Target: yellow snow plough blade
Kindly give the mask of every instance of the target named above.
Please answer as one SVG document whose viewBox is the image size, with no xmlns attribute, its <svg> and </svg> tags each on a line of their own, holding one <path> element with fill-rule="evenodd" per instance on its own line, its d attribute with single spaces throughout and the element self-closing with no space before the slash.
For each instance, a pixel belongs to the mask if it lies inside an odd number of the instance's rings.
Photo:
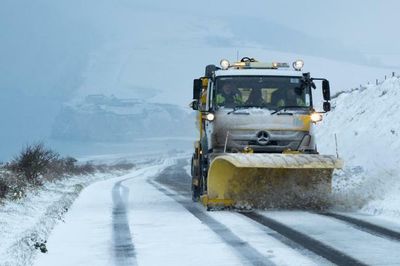
<svg viewBox="0 0 400 266">
<path fill-rule="evenodd" d="M 207 193 L 201 197 L 202 203 L 209 208 L 218 207 L 256 207 L 265 208 L 287 206 L 300 206 L 318 201 L 331 192 L 331 182 L 333 170 L 342 167 L 342 161 L 333 156 L 313 154 L 235 154 L 226 154 L 218 156 L 212 161 L 208 172 L 207 187 Z"/>
</svg>

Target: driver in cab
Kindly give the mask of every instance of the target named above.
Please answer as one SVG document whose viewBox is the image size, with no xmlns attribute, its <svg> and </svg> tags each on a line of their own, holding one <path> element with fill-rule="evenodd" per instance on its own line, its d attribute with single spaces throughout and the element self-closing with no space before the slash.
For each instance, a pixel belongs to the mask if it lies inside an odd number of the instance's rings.
<svg viewBox="0 0 400 266">
<path fill-rule="evenodd" d="M 242 97 L 240 91 L 236 88 L 232 82 L 226 82 L 222 85 L 222 89 L 221 89 L 217 92 L 216 99 L 216 103 L 218 106 L 222 106 L 230 108 L 236 107 L 234 106 L 243 104 Z"/>
</svg>

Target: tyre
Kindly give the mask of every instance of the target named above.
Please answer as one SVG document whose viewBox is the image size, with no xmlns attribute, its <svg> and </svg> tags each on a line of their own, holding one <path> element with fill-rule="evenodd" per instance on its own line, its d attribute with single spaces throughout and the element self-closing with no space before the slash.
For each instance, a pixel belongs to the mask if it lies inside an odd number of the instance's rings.
<svg viewBox="0 0 400 266">
<path fill-rule="evenodd" d="M 200 190 L 200 185 L 198 175 L 198 170 L 194 165 L 194 155 L 192 156 L 191 165 L 191 171 L 192 179 L 191 186 L 192 196 L 192 200 L 195 202 L 199 201 L 201 191 Z M 197 185 L 194 184 L 198 183 L 197 184 Z"/>
</svg>

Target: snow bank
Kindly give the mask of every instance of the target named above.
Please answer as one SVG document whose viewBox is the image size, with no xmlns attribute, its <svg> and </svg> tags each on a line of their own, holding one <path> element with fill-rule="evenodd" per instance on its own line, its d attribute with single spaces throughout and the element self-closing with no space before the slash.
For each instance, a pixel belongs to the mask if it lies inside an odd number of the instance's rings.
<svg viewBox="0 0 400 266">
<path fill-rule="evenodd" d="M 395 77 L 385 81 L 379 85 L 370 85 L 338 95 L 332 102 L 334 110 L 326 115 L 323 122 L 318 126 L 317 133 L 320 152 L 324 154 L 335 154 L 335 133 L 337 138 L 339 156 L 343 158 L 345 163 L 344 169 L 336 173 L 334 180 L 334 199 L 337 207 L 347 209 L 357 209 L 370 214 L 381 214 L 392 217 L 400 217 L 400 170 L 398 166 L 400 162 L 400 156 L 398 152 L 400 147 L 400 125 L 398 115 L 400 108 L 400 79 Z"/>
</svg>

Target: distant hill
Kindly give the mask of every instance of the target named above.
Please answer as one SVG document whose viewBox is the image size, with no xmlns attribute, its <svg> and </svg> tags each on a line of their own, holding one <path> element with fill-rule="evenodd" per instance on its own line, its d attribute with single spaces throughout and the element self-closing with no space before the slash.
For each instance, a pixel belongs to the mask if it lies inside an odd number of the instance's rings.
<svg viewBox="0 0 400 266">
<path fill-rule="evenodd" d="M 138 137 L 142 138 L 151 137 L 181 137 L 193 136 L 195 131 L 194 117 L 194 113 L 190 112 L 179 106 L 168 104 L 149 103 L 143 100 L 135 99 L 121 99 L 113 96 L 100 95 L 89 95 L 81 101 L 73 104 L 66 104 L 56 117 L 53 127 L 52 134 L 52 138 L 59 140 L 72 140 L 85 141 L 108 142 L 128 142 L 133 140 Z"/>
</svg>

